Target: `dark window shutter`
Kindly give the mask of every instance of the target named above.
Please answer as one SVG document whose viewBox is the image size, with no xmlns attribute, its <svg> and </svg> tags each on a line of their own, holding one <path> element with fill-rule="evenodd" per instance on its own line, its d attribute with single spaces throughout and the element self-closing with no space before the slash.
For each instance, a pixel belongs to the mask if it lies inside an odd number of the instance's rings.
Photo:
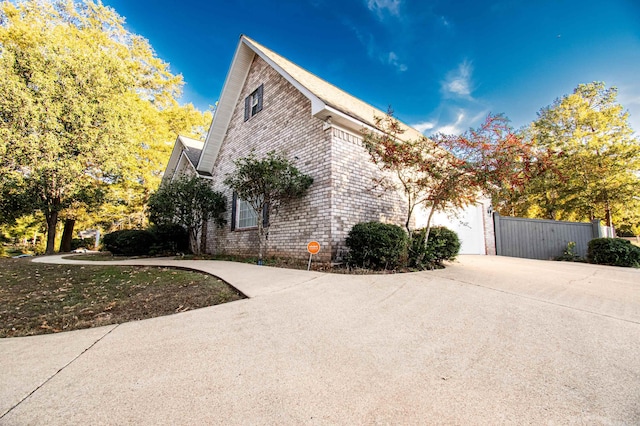
<svg viewBox="0 0 640 426">
<path fill-rule="evenodd" d="M 269 225 L 269 205 L 267 204 L 265 204 L 263 208 L 262 215 L 263 223 L 263 227 L 268 227 Z"/>
<path fill-rule="evenodd" d="M 250 102 L 251 96 L 249 96 L 245 98 L 244 118 L 244 121 L 247 121 L 250 117 Z"/>
<path fill-rule="evenodd" d="M 236 227 L 236 221 L 237 201 L 237 194 L 234 190 L 232 197 L 231 216 L 231 231 L 234 231 Z"/>
<path fill-rule="evenodd" d="M 258 104 L 257 103 L 256 113 L 262 110 L 263 106 L 263 84 L 261 84 L 257 90 Z"/>
</svg>

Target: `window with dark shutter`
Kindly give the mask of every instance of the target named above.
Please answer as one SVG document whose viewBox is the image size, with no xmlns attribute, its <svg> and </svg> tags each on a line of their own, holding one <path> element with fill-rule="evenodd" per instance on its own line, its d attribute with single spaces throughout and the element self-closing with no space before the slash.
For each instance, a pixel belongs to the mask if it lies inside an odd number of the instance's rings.
<svg viewBox="0 0 640 426">
<path fill-rule="evenodd" d="M 237 201 L 237 192 L 234 191 L 232 197 L 231 219 L 231 231 L 234 231 L 236 228 L 236 221 Z"/>
<path fill-rule="evenodd" d="M 263 225 L 264 227 L 268 227 L 269 225 L 269 203 L 265 204 L 262 213 Z"/>
<path fill-rule="evenodd" d="M 246 201 L 238 197 L 237 193 L 234 190 L 232 197 L 231 220 L 231 231 L 256 228 L 258 225 L 258 218 L 259 216 L 250 204 Z"/>
<path fill-rule="evenodd" d="M 263 95 L 264 85 L 261 85 L 245 99 L 244 120 L 246 121 L 255 115 L 263 109 Z"/>
</svg>

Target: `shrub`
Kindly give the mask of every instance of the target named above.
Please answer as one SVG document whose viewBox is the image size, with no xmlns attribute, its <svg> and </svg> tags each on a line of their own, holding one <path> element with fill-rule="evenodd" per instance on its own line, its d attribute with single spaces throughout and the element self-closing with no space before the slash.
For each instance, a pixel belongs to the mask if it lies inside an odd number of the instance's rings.
<svg viewBox="0 0 640 426">
<path fill-rule="evenodd" d="M 154 225 L 148 229 L 156 238 L 156 243 L 151 249 L 150 254 L 167 254 L 184 253 L 189 252 L 189 235 L 185 228 L 177 224 L 167 224 L 163 225 Z"/>
<path fill-rule="evenodd" d="M 640 267 L 640 247 L 634 246 L 627 240 L 616 238 L 598 238 L 590 241 L 588 248 L 588 260 L 592 263 L 617 266 L 634 267 Z"/>
<path fill-rule="evenodd" d="M 433 269 L 438 266 L 441 266 L 443 261 L 447 260 L 450 261 L 455 259 L 459 252 L 460 248 L 460 242 L 457 234 L 445 227 L 436 226 L 430 229 L 429 238 L 425 246 L 426 227 L 413 232 L 410 246 L 408 263 L 410 267 L 422 269 Z"/>
<path fill-rule="evenodd" d="M 562 255 L 555 258 L 555 260 L 560 261 L 569 261 L 576 262 L 581 261 L 581 257 L 576 252 L 576 242 L 572 241 L 569 241 Z"/>
<path fill-rule="evenodd" d="M 150 232 L 146 230 L 122 230 L 106 234 L 103 239 L 103 247 L 115 255 L 125 255 L 129 256 L 136 255 L 145 255 L 149 254 L 151 248 L 156 242 L 156 237 Z"/>
<path fill-rule="evenodd" d="M 351 230 L 346 240 L 346 244 L 349 249 L 348 262 L 353 265 L 365 268 L 378 269 L 394 269 L 403 264 L 406 257 L 407 236 L 404 230 L 399 226 L 391 224 L 385 224 L 378 222 L 357 223 Z"/>
<path fill-rule="evenodd" d="M 89 238 L 81 239 L 80 238 L 76 238 L 72 239 L 71 244 L 71 250 L 75 250 L 79 248 L 94 249 L 95 245 L 95 240 L 94 236 Z"/>
</svg>

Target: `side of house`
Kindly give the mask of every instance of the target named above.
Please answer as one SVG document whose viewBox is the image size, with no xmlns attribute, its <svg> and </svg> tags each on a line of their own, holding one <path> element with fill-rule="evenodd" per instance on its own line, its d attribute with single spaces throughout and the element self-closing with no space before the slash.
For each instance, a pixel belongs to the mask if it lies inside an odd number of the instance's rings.
<svg viewBox="0 0 640 426">
<path fill-rule="evenodd" d="M 263 220 L 224 185 L 224 178 L 235 169 L 234 161 L 253 153 L 260 158 L 273 150 L 285 155 L 304 173 L 313 177 L 314 181 L 306 197 L 282 208 L 277 217 L 271 219 L 267 255 L 305 258 L 306 244 L 314 239 L 322 245 L 318 258 L 324 261 L 341 260 L 346 253 L 345 240 L 352 226 L 359 222 L 374 220 L 402 225 L 406 216 L 406 203 L 402 191 L 389 191 L 376 186 L 374 177 L 379 179 L 381 171 L 371 162 L 362 142 L 362 130 L 374 127 L 375 117 L 382 117 L 384 113 L 331 85 L 243 35 L 228 74 L 214 119 L 205 142 L 196 158 L 193 154 L 199 149 L 192 141 L 178 139 L 164 179 L 180 174 L 194 172 L 210 181 L 213 188 L 224 193 L 228 198 L 227 223 L 223 228 L 208 226 L 207 249 L 214 253 L 251 255 L 256 253 L 258 243 L 257 220 Z M 405 138 L 415 138 L 421 135 L 415 130 L 405 125 Z"/>
</svg>

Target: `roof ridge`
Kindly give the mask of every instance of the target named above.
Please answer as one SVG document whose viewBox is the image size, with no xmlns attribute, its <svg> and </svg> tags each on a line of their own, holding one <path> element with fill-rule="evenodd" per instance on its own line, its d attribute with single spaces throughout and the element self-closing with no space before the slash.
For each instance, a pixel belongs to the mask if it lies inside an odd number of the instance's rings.
<svg viewBox="0 0 640 426">
<path fill-rule="evenodd" d="M 270 59 L 283 69 L 289 76 L 307 89 L 326 104 L 345 114 L 350 116 L 372 127 L 376 127 L 375 117 L 383 118 L 388 113 L 364 101 L 304 68 L 251 38 L 245 35 L 241 35 L 243 39 L 265 54 Z M 396 118 L 403 128 L 404 132 L 409 138 L 413 139 L 424 136 L 418 130 Z"/>
</svg>

